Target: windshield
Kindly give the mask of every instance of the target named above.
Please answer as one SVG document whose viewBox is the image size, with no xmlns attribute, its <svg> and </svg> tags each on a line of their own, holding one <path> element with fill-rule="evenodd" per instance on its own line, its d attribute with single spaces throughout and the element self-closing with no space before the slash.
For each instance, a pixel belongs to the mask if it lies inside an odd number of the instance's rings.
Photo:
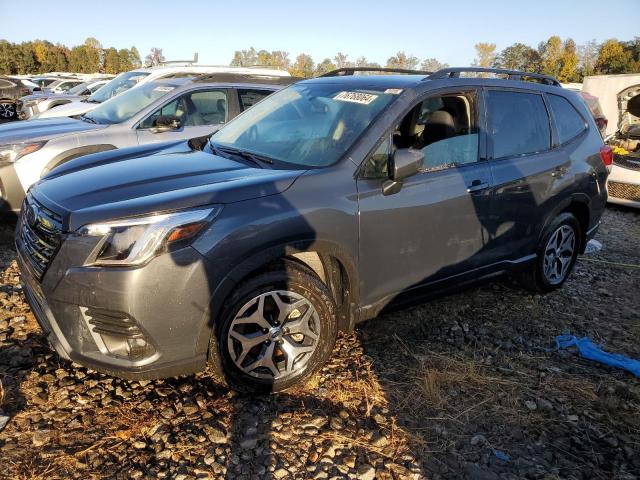
<svg viewBox="0 0 640 480">
<path fill-rule="evenodd" d="M 159 98 L 169 94 L 176 87 L 171 85 L 163 84 L 159 85 L 153 81 L 127 91 L 115 98 L 95 108 L 83 116 L 90 120 L 100 124 L 111 124 L 120 123 L 127 120 Z"/>
<path fill-rule="evenodd" d="M 101 103 L 116 95 L 129 89 L 134 86 L 150 73 L 146 72 L 130 71 L 132 72 L 126 72 L 119 75 L 90 96 L 87 100 L 90 102 Z"/>
<path fill-rule="evenodd" d="M 92 82 L 85 82 L 80 84 L 79 84 L 72 88 L 67 91 L 68 94 L 73 95 L 78 95 L 82 93 Z"/>
<path fill-rule="evenodd" d="M 383 91 L 363 89 L 351 89 L 340 84 L 297 84 L 268 97 L 228 124 L 211 138 L 212 143 L 227 146 L 281 161 L 306 166 L 328 166 L 339 160 L 383 109 L 391 102 L 398 92 L 394 90 L 390 94 Z"/>
</svg>

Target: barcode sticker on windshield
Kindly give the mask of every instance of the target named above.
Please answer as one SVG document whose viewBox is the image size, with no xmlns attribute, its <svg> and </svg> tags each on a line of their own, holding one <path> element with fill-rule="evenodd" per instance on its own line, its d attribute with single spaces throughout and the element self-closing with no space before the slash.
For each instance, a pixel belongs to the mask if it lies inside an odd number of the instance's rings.
<svg viewBox="0 0 640 480">
<path fill-rule="evenodd" d="M 174 88 L 175 87 L 158 86 L 154 88 L 154 91 L 161 92 L 169 92 L 173 90 Z"/>
<path fill-rule="evenodd" d="M 344 91 L 337 94 L 334 98 L 335 100 L 356 103 L 368 105 L 378 98 L 378 95 L 371 94 L 358 92 L 352 92 Z"/>
</svg>

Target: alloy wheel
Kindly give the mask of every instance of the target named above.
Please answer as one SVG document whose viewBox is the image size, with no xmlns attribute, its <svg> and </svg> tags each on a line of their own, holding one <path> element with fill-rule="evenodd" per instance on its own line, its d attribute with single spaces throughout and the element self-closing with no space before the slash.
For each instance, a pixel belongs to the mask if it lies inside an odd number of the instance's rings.
<svg viewBox="0 0 640 480">
<path fill-rule="evenodd" d="M 12 118 L 15 114 L 15 105 L 11 103 L 0 103 L 0 117 L 7 118 Z"/>
<path fill-rule="evenodd" d="M 318 314 L 310 300 L 295 292 L 280 290 L 266 292 L 255 297 L 244 304 L 231 322 L 227 338 L 227 346 L 230 357 L 237 367 L 246 374 L 258 378 L 273 380 L 281 380 L 296 374 L 304 369 L 318 344 L 320 333 L 320 322 Z"/>
<path fill-rule="evenodd" d="M 566 277 L 573 258 L 576 246 L 576 238 L 574 229 L 568 225 L 562 225 L 554 231 L 550 237 L 545 248 L 543 269 L 546 280 L 552 285 L 556 285 L 562 282 Z"/>
</svg>

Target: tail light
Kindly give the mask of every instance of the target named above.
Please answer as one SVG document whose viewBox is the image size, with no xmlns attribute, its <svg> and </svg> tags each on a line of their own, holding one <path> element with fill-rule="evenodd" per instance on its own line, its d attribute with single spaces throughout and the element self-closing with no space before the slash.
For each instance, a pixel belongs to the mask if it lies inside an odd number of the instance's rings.
<svg viewBox="0 0 640 480">
<path fill-rule="evenodd" d="M 599 130 L 601 130 L 601 131 L 606 129 L 608 125 L 608 120 L 605 118 L 601 117 L 595 119 L 596 124 Z"/>
<path fill-rule="evenodd" d="M 603 163 L 607 168 L 609 171 L 611 168 L 611 166 L 613 162 L 614 155 L 613 150 L 610 146 L 606 145 L 605 145 L 600 148 L 600 156 Z"/>
<path fill-rule="evenodd" d="M 31 91 L 27 88 L 22 88 L 21 91 L 22 96 L 26 96 L 31 94 Z"/>
</svg>

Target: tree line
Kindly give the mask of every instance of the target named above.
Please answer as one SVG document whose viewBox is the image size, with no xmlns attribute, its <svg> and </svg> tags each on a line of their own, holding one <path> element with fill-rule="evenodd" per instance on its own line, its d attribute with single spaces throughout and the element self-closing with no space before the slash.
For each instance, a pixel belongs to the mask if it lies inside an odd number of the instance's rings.
<svg viewBox="0 0 640 480">
<path fill-rule="evenodd" d="M 515 69 L 551 75 L 563 82 L 579 82 L 586 76 L 599 74 L 640 73 L 640 36 L 626 42 L 612 39 L 599 43 L 593 40 L 579 46 L 570 38 L 563 40 L 558 36 L 553 36 L 534 47 L 521 43 L 515 43 L 498 52 L 494 43 L 479 43 L 475 44 L 476 56 L 474 62 L 475 66 Z M 98 40 L 90 37 L 82 44 L 71 48 L 43 40 L 15 43 L 0 39 L 0 74 L 30 74 L 57 71 L 69 71 L 81 73 L 101 73 L 114 74 L 140 67 L 143 63 L 135 45 L 128 49 L 104 48 Z M 362 56 L 352 60 L 344 52 L 338 52 L 333 58 L 328 57 L 317 63 L 309 54 L 301 53 L 291 60 L 288 52 L 280 50 L 274 51 L 250 49 L 235 51 L 230 66 L 267 66 L 287 70 L 294 76 L 306 78 L 323 74 L 338 68 L 353 67 L 379 67 L 383 66 Z M 384 66 L 389 68 L 418 69 L 431 72 L 450 66 L 433 58 L 420 59 L 416 56 L 401 51 L 388 58 Z M 161 48 L 153 48 L 145 58 L 144 65 L 155 66 L 165 60 Z"/>
<path fill-rule="evenodd" d="M 98 40 L 90 37 L 86 39 L 84 43 L 70 48 L 59 43 L 55 44 L 45 40 L 38 40 L 19 43 L 13 43 L 0 39 L 0 74 L 29 74 L 62 71 L 81 73 L 98 73 L 115 74 L 140 67 L 141 63 L 140 55 L 135 46 L 128 49 L 117 49 L 113 47 L 104 48 Z"/>
<path fill-rule="evenodd" d="M 496 51 L 496 45 L 492 43 L 479 43 L 475 45 L 476 55 L 473 66 L 513 69 L 545 74 L 553 76 L 564 82 L 580 82 L 586 76 L 601 74 L 640 73 L 640 36 L 630 41 L 607 40 L 599 44 L 594 40 L 579 46 L 570 38 L 563 41 L 559 36 L 552 36 L 534 48 L 522 43 L 515 43 L 500 51 Z M 338 68 L 353 67 L 382 67 L 379 63 L 373 62 L 362 56 L 353 61 L 346 54 L 339 52 L 332 58 L 326 58 L 316 64 L 310 55 L 301 52 L 292 62 L 287 51 L 277 51 L 257 50 L 252 47 L 247 50 L 236 50 L 230 64 L 232 66 L 268 66 L 287 70 L 294 76 L 307 78 L 323 74 Z M 427 58 L 422 61 L 416 56 L 401 51 L 387 59 L 384 68 L 418 69 L 431 72 L 450 66 L 433 58 Z"/>
</svg>

